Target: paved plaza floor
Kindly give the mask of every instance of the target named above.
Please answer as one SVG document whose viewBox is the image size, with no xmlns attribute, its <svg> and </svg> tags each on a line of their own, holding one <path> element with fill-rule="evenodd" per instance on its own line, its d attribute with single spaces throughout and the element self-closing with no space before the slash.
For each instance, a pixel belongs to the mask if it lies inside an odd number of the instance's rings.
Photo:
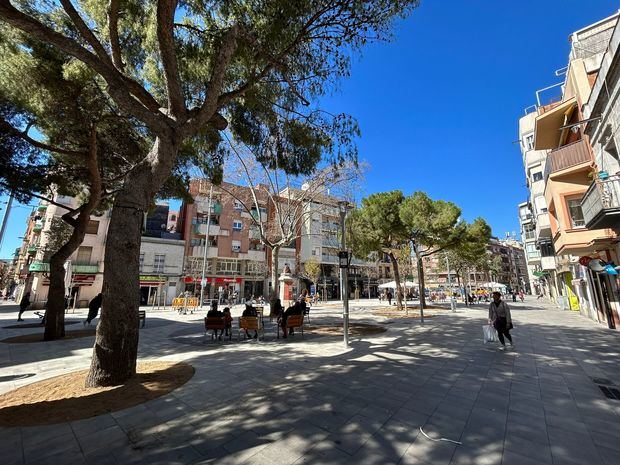
<svg viewBox="0 0 620 465">
<path fill-rule="evenodd" d="M 392 319 L 372 314 L 372 304 L 353 302 L 352 320 L 385 325 L 386 333 L 351 339 L 351 348 L 344 351 L 341 338 L 313 335 L 276 340 L 269 324 L 265 341 L 204 342 L 200 315 L 179 315 L 171 311 L 149 312 L 146 326 L 140 333 L 141 360 L 177 360 L 191 363 L 197 371 L 188 383 L 169 394 L 136 407 L 80 421 L 40 427 L 0 429 L 0 464 L 27 464 L 307 464 L 526 465 L 543 464 L 620 465 L 620 401 L 606 398 L 594 380 L 620 387 L 620 335 L 580 316 L 534 299 L 512 305 L 516 351 L 500 352 L 495 344 L 482 344 L 482 326 L 486 321 L 486 306 L 440 312 L 421 325 L 418 319 Z M 33 344 L 0 344 L 0 393 L 55 375 L 89 367 L 93 337 Z M 311 310 L 312 325 L 339 320 L 340 310 L 334 305 Z M 16 306 L 1 305 L 0 327 L 15 323 Z M 37 330 L 0 329 L 0 339 Z M 68 330 L 83 328 L 79 325 L 68 326 Z M 68 318 L 84 318 L 78 312 Z"/>
</svg>

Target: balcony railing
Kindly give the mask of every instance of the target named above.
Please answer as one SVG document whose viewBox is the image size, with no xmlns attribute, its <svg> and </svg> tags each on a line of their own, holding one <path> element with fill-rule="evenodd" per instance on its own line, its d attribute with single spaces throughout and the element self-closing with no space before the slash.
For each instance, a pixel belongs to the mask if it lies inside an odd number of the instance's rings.
<svg viewBox="0 0 620 465">
<path fill-rule="evenodd" d="M 323 254 L 321 258 L 321 261 L 324 263 L 338 263 L 338 256 L 332 255 L 327 255 Z"/>
<path fill-rule="evenodd" d="M 536 233 L 537 237 L 551 237 L 551 229 L 549 215 L 548 213 L 542 213 L 537 216 L 536 229 Z"/>
<path fill-rule="evenodd" d="M 545 167 L 544 178 L 546 181 L 551 174 L 591 161 L 591 157 L 585 140 L 580 140 L 564 146 L 560 148 L 553 150 L 548 153 Z"/>
<path fill-rule="evenodd" d="M 541 257 L 541 268 L 546 271 L 547 270 L 554 270 L 556 267 L 555 261 L 555 257 L 551 256 L 547 256 L 549 257 Z"/>
<path fill-rule="evenodd" d="M 620 224 L 620 176 L 615 175 L 603 180 L 599 179 L 592 183 L 584 195 L 581 205 L 585 223 L 587 228 L 592 229 L 598 229 L 612 227 L 618 228 Z"/>
</svg>

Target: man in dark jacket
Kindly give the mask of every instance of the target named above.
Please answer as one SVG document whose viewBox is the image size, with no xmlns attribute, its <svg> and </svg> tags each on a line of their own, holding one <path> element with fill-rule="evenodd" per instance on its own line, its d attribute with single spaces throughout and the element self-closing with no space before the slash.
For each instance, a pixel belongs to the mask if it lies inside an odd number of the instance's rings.
<svg viewBox="0 0 620 465">
<path fill-rule="evenodd" d="M 244 310 L 242 314 L 242 317 L 257 317 L 258 315 L 257 310 L 251 305 L 246 304 Z M 258 332 L 256 331 L 255 330 L 254 339 L 258 339 Z M 247 339 L 251 337 L 250 336 L 247 330 L 245 331 Z"/>
<path fill-rule="evenodd" d="M 287 338 L 287 327 L 286 325 L 288 317 L 292 315 L 303 315 L 303 308 L 300 302 L 296 302 L 293 306 L 287 308 L 287 309 L 283 314 L 281 322 L 282 326 L 283 334 L 283 338 Z M 294 331 L 292 327 L 289 334 L 294 335 Z"/>
<path fill-rule="evenodd" d="M 17 321 L 22 321 L 24 320 L 20 317 L 26 309 L 30 306 L 30 292 L 26 292 L 22 298 L 19 305 L 20 308 Z"/>
<path fill-rule="evenodd" d="M 100 293 L 88 303 L 88 307 L 89 309 L 87 318 L 84 322 L 84 327 L 86 324 L 90 325 L 92 320 L 97 317 L 100 308 L 102 303 L 102 293 Z"/>
</svg>

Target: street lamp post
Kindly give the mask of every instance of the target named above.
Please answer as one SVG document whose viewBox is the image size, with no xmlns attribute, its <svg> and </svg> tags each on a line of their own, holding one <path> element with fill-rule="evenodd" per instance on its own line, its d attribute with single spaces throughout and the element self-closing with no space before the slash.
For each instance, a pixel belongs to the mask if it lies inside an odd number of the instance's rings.
<svg viewBox="0 0 620 465">
<path fill-rule="evenodd" d="M 207 259 L 209 243 L 209 235 L 211 215 L 212 201 L 213 185 L 211 185 L 210 188 L 208 201 L 207 214 L 208 215 L 207 222 L 204 251 L 203 258 L 203 262 L 201 280 L 200 303 L 200 308 L 203 309 L 204 297 L 204 293 L 206 276 Z"/>
<path fill-rule="evenodd" d="M 450 265 L 448 256 L 447 255 L 445 256 L 447 269 L 448 279 L 449 292 L 450 300 L 450 304 L 452 312 L 456 312 L 456 306 L 455 299 L 453 295 L 452 287 L 452 283 L 450 269 Z"/>
<path fill-rule="evenodd" d="M 349 329 L 349 313 L 348 290 L 348 273 L 349 257 L 346 248 L 345 223 L 347 211 L 349 208 L 348 202 L 344 201 L 338 202 L 341 226 L 341 251 L 339 254 L 340 278 L 341 296 L 343 303 L 343 340 L 345 349 L 349 347 L 348 335 Z"/>
</svg>

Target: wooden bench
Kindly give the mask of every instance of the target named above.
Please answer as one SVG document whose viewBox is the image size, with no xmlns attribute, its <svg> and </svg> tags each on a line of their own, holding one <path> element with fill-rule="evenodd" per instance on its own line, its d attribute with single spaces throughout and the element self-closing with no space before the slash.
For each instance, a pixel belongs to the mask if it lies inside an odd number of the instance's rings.
<svg viewBox="0 0 620 465">
<path fill-rule="evenodd" d="M 245 317 L 241 316 L 243 317 L 239 317 L 239 321 L 238 340 L 240 340 L 241 331 L 244 331 L 244 338 L 247 338 L 245 332 L 255 331 L 258 333 L 262 332 L 262 327 L 259 317 Z M 260 334 L 256 341 L 260 340 Z"/>
<path fill-rule="evenodd" d="M 222 330 L 222 334 L 226 329 L 226 324 L 225 317 L 204 317 L 205 333 L 206 338 L 208 331 L 213 331 L 210 338 L 215 339 L 215 330 Z M 228 334 L 229 340 L 232 339 L 232 330 L 230 327 L 229 336 Z M 221 334 L 220 339 L 221 341 Z"/>
<path fill-rule="evenodd" d="M 290 329 L 300 328 L 302 337 L 303 338 L 304 333 L 303 329 L 304 315 L 288 315 L 286 322 L 287 333 L 290 333 Z M 280 325 L 277 325 L 277 338 L 279 338 L 280 330 Z"/>
<path fill-rule="evenodd" d="M 144 310 L 139 310 L 139 319 L 142 323 L 141 326 L 142 328 L 145 327 L 146 319 L 146 311 Z"/>
</svg>

